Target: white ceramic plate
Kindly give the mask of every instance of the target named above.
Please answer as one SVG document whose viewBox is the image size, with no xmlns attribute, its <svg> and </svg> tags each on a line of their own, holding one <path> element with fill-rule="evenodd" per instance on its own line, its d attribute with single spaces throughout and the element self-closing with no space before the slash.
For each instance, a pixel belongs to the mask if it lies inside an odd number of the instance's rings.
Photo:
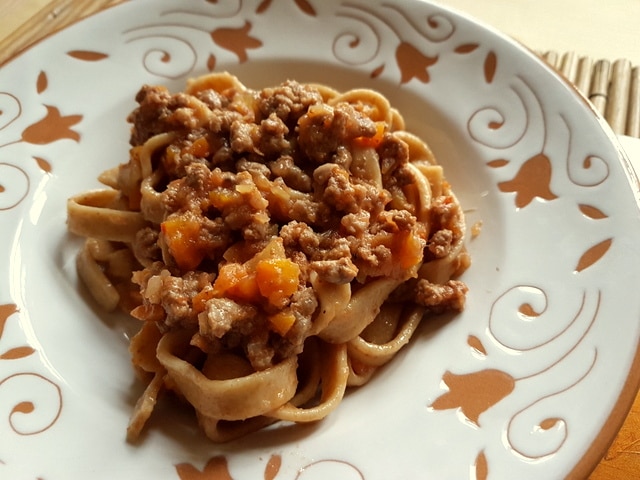
<svg viewBox="0 0 640 480">
<path fill-rule="evenodd" d="M 518 44 L 458 13 L 422 1 L 306 0 L 170 1 L 140 0 L 111 8 L 42 42 L 0 68 L 0 478 L 182 478 L 203 478 L 302 479 L 508 479 L 586 477 L 613 438 L 635 394 L 639 379 L 638 352 L 640 305 L 638 182 L 606 126 L 570 86 Z M 186 78 L 214 69 L 232 71 L 252 88 L 274 84 L 286 78 L 327 83 L 337 88 L 372 87 L 385 93 L 404 115 L 411 130 L 429 141 L 468 213 L 469 226 L 482 222 L 482 233 L 467 244 L 474 262 L 464 277 L 470 289 L 466 311 L 455 318 L 430 323 L 368 386 L 349 392 L 339 409 L 323 422 L 311 426 L 277 427 L 226 445 L 214 446 L 199 435 L 192 417 L 165 405 L 156 413 L 141 446 L 125 443 L 125 426 L 140 389 L 128 362 L 127 337 L 137 326 L 131 319 L 99 313 L 78 284 L 73 263 L 79 240 L 66 233 L 65 198 L 96 185 L 96 174 L 127 159 L 128 126 L 124 120 L 142 83 L 161 83 L 180 90 Z"/>
</svg>

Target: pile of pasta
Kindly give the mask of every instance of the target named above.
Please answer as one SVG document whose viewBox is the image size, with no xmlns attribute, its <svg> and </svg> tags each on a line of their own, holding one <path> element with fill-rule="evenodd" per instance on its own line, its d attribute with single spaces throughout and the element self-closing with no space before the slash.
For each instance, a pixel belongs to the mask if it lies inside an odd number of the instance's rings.
<svg viewBox="0 0 640 480">
<path fill-rule="evenodd" d="M 135 407 L 126 434 L 131 442 L 139 437 L 163 392 L 170 392 L 191 405 L 205 434 L 215 442 L 229 441 L 278 421 L 313 422 L 324 418 L 341 403 L 347 387 L 363 385 L 408 342 L 425 316 L 463 310 L 467 286 L 457 278 L 469 265 L 463 211 L 427 144 L 405 130 L 403 119 L 383 95 L 366 88 L 340 92 L 326 86 L 287 81 L 277 86 L 253 91 L 229 73 L 213 73 L 188 80 L 185 91 L 172 94 L 162 86 L 143 86 L 136 98 L 139 105 L 127 119 L 132 124 L 129 161 L 106 171 L 98 178 L 106 187 L 81 193 L 68 200 L 68 229 L 87 239 L 77 258 L 78 276 L 104 310 L 123 309 L 140 322 L 140 330 L 129 342 L 134 369 L 147 386 Z"/>
</svg>

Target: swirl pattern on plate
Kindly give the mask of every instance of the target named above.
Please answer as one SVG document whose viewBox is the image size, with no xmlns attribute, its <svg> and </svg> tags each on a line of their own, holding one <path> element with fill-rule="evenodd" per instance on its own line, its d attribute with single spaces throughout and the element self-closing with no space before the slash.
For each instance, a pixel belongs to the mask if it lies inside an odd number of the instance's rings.
<svg viewBox="0 0 640 480">
<path fill-rule="evenodd" d="M 425 358 L 429 382 L 414 382 L 412 373 L 399 368 L 379 380 L 393 384 L 395 374 L 407 380 L 398 391 L 385 391 L 385 399 L 405 394 L 395 427 L 427 432 L 435 426 L 442 438 L 417 452 L 414 445 L 399 443 L 406 461 L 391 464 L 364 451 L 377 445 L 374 436 L 363 435 L 361 448 L 337 456 L 330 448 L 341 426 L 305 434 L 276 433 L 276 439 L 245 453 L 230 449 L 213 459 L 208 451 L 169 453 L 158 461 L 168 473 L 185 479 L 207 474 L 216 479 L 233 477 L 307 479 L 342 473 L 355 479 L 376 478 L 378 466 L 389 477 L 406 475 L 417 464 L 443 477 L 444 446 L 457 456 L 448 466 L 477 479 L 582 474 L 594 458 L 580 460 L 596 437 L 614 435 L 606 419 L 613 411 L 634 363 L 638 340 L 637 321 L 640 308 L 628 289 L 636 277 L 624 268 L 638 258 L 627 245 L 638 237 L 637 210 L 617 153 L 587 106 L 531 55 L 459 15 L 426 2 L 381 1 L 261 0 L 211 1 L 144 0 L 122 4 L 57 35 L 0 68 L 0 220 L 10 233 L 0 238 L 2 272 L 15 272 L 0 279 L 0 414 L 4 415 L 6 432 L 34 449 L 45 435 L 60 436 L 77 411 L 68 399 L 72 387 L 49 374 L 47 361 L 59 349 L 38 336 L 44 326 L 35 297 L 23 295 L 22 283 L 31 289 L 39 273 L 15 255 L 29 235 L 40 236 L 32 210 L 48 207 L 62 191 L 67 195 L 76 170 L 67 158 L 84 158 L 89 163 L 102 148 L 93 131 L 105 121 L 122 121 L 107 105 L 92 104 L 86 91 L 96 88 L 95 78 L 106 77 L 112 84 L 104 96 L 121 103 L 129 102 L 141 83 L 181 82 L 185 77 L 214 70 L 259 71 L 270 77 L 288 75 L 287 62 L 303 64 L 299 71 L 329 82 L 336 73 L 419 100 L 414 108 L 436 113 L 456 130 L 443 144 L 454 152 L 450 163 L 470 177 L 469 211 L 486 226 L 469 247 L 479 262 L 469 270 L 470 311 L 411 351 L 409 359 Z M 0 476 L 19 464 L 22 452 L 3 445 L 0 454 Z M 75 292 L 71 280 L 46 286 L 61 298 Z M 576 398 L 598 397 L 588 417 L 576 406 Z M 61 467 L 52 461 L 31 473 L 54 478 Z M 41 252 L 41 265 L 56 279 L 61 274 Z M 489 263 L 481 257 L 501 244 L 507 247 Z M 621 331 L 610 329 L 609 318 L 619 318 Z M 393 432 L 383 414 L 375 423 Z M 427 114 L 414 116 L 419 123 L 433 121 Z M 113 392 L 102 387 L 100 393 L 117 402 Z M 104 129 L 112 147 L 120 140 Z M 354 411 L 345 404 L 345 426 Z M 444 126 L 432 125 L 436 141 Z M 290 456 L 287 442 L 299 445 Z M 610 391 L 599 388 L 606 379 Z"/>
</svg>

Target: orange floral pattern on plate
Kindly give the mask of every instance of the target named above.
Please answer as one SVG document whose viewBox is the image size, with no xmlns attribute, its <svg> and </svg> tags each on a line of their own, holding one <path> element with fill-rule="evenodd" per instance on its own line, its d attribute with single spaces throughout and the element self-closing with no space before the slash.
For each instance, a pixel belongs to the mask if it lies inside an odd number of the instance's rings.
<svg viewBox="0 0 640 480">
<path fill-rule="evenodd" d="M 346 1 L 335 12 L 336 19 L 351 19 L 370 28 L 379 43 L 391 43 L 393 55 L 380 56 L 383 50 L 379 48 L 360 62 L 346 59 L 346 53 L 363 45 L 358 34 L 337 32 L 333 53 L 338 62 L 351 66 L 365 68 L 372 79 L 385 76 L 401 86 L 412 83 L 425 88 L 439 75 L 438 69 L 445 59 L 453 57 L 476 64 L 477 83 L 487 87 L 499 85 L 507 64 L 498 52 L 466 37 L 461 41 L 455 41 L 456 23 L 445 15 L 429 15 L 419 18 L 408 8 L 390 3 L 374 8 L 366 2 Z M 169 38 L 176 29 L 195 31 L 198 39 L 176 36 L 173 40 L 184 46 L 187 59 L 183 67 L 165 68 L 183 56 L 166 49 L 154 64 L 150 55 L 163 48 L 142 46 L 143 67 L 148 73 L 170 79 L 182 77 L 201 70 L 214 70 L 223 56 L 231 57 L 239 64 L 248 62 L 268 44 L 269 40 L 260 34 L 259 23 L 277 4 L 271 0 L 263 0 L 257 6 L 240 1 L 236 12 L 227 16 L 211 14 L 215 24 L 194 22 L 194 26 L 170 20 L 154 23 L 150 21 L 121 33 L 127 45 L 151 39 Z M 606 162 L 595 155 L 586 155 L 581 163 L 571 159 L 571 128 L 565 120 L 567 152 L 564 162 L 558 150 L 548 147 L 551 136 L 558 143 L 562 130 L 548 127 L 550 119 L 542 116 L 544 126 L 540 148 L 524 154 L 510 152 L 486 163 L 487 170 L 494 174 L 496 191 L 509 202 L 512 210 L 530 209 L 533 204 L 547 206 L 563 198 L 563 191 L 557 188 L 557 179 L 565 177 L 576 187 L 589 187 L 603 183 L 608 174 Z M 442 379 L 447 390 L 430 403 L 432 411 L 459 410 L 474 427 L 482 428 L 482 415 L 496 407 L 521 385 L 543 374 L 542 370 L 519 376 L 507 369 L 483 368 L 466 370 L 447 370 Z M 45 114 L 22 128 L 19 137 L 3 140 L 2 148 L 21 143 L 37 146 L 62 141 L 81 142 L 82 115 L 68 111 L 62 104 L 41 101 L 39 105 Z M 509 346 L 493 323 L 496 315 L 491 309 L 488 333 L 469 335 L 467 342 L 475 358 L 487 359 L 495 355 L 495 345 L 516 350 L 524 357 L 530 350 Z M 175 464 L 175 471 L 182 480 L 224 480 L 232 478 L 225 456 L 211 457 L 201 470 L 188 463 Z M 614 243 L 614 237 L 594 241 L 586 239 L 575 265 L 574 274 L 580 274 L 604 259 Z M 111 60 L 114 54 L 106 48 L 77 48 L 65 49 L 67 56 L 85 67 Z M 585 323 L 579 321 L 583 313 L 582 307 L 559 337 L 581 328 L 586 331 L 563 355 L 572 355 L 597 316 L 597 307 Z M 527 95 L 518 92 L 528 119 L 533 118 L 539 97 L 523 78 L 513 81 Z M 26 344 L 0 351 L 0 361 L 13 362 L 35 357 L 36 350 Z M 321 4 L 306 0 L 289 0 L 300 17 L 309 20 L 318 18 Z M 474 468 L 476 480 L 490 478 L 491 459 L 483 449 L 469 463 Z M 506 146 L 494 145 L 475 134 L 473 118 L 466 127 L 469 138 L 489 151 L 511 148 L 526 137 L 527 131 Z M 589 204 L 575 202 L 586 222 L 608 220 L 606 210 Z M 38 152 L 29 156 L 38 167 L 37 174 L 53 172 L 57 164 Z M 532 322 L 546 313 L 524 301 L 514 311 Z M 547 416 L 535 426 L 549 432 L 561 429 L 565 421 L 562 416 Z M 272 480 L 281 472 L 281 457 L 273 454 L 265 467 L 264 480 Z M 41 70 L 34 84 L 37 95 L 51 92 L 48 74 Z M 7 319 L 18 312 L 15 304 L 0 305 L 0 338 Z M 508 118 L 490 120 L 485 126 L 487 131 L 502 133 L 508 128 Z M 30 414 L 36 406 L 25 399 L 16 403 L 10 413 Z M 0 93 L 17 101 L 16 117 L 0 125 L 0 132 L 22 115 L 22 103 L 8 92 Z M 514 414 L 507 431 L 507 442 L 512 440 L 510 433 L 520 415 L 535 406 L 533 402 Z M 568 378 L 566 389 L 572 388 L 590 373 L 588 369 Z M 10 166 L 28 179 L 31 171 L 0 162 L 0 167 Z M 7 203 L 10 210 L 23 201 L 30 189 L 27 181 L 24 194 L 16 203 Z M 8 194 L 14 186 L 1 184 L 0 199 Z M 564 357 L 553 359 L 548 369 L 558 368 Z M 514 445 L 513 450 L 526 457 L 537 458 Z M 509 294 L 509 290 L 492 302 L 494 308 Z M 0 384 L 6 386 L 15 378 L 6 377 Z M 351 465 L 354 476 L 365 477 Z M 532 347 L 531 351 L 544 348 L 545 343 Z M 347 48 L 341 41 L 351 35 Z M 206 0 L 212 5 L 219 6 L 220 2 Z M 599 166 L 606 172 L 598 175 Z M 302 478 L 301 470 L 296 478 Z"/>
<path fill-rule="evenodd" d="M 209 459 L 202 470 L 200 470 L 191 464 L 185 463 L 175 465 L 176 472 L 181 480 L 235 480 L 229 469 L 227 460 L 225 456 L 216 456 Z M 297 474 L 294 480 L 304 480 L 306 477 L 306 473 L 310 473 L 314 478 L 319 478 L 311 472 L 316 468 L 322 466 L 322 471 L 324 475 L 334 475 L 330 478 L 338 478 L 341 480 L 365 480 L 361 471 L 356 467 L 348 462 L 340 460 L 327 459 L 315 461 L 299 469 Z M 269 459 L 264 468 L 263 480 L 276 480 L 276 478 L 281 471 L 282 461 L 281 455 L 273 454 Z"/>
</svg>

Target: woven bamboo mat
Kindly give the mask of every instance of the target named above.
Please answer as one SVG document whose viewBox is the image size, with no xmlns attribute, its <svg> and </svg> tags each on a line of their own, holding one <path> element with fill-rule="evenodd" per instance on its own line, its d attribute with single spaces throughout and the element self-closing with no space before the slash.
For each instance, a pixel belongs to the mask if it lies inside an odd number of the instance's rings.
<svg viewBox="0 0 640 480">
<path fill-rule="evenodd" d="M 20 25 L 15 25 L 14 29 L 0 41 L 0 66 L 7 61 L 27 48 L 48 36 L 86 17 L 127 0 L 50 0 L 43 3 L 42 8 L 35 10 L 27 5 L 23 7 L 29 11 L 34 10 L 33 14 L 27 21 Z M 21 4 L 27 4 L 26 0 Z"/>
<path fill-rule="evenodd" d="M 594 60 L 586 56 L 581 57 L 573 52 L 569 52 L 562 54 L 552 51 L 538 53 L 547 63 L 555 68 L 574 84 L 581 93 L 591 101 L 594 106 L 605 118 L 616 134 L 640 138 L 640 67 L 632 65 L 628 59 L 620 59 L 613 61 L 605 59 Z"/>
</svg>

